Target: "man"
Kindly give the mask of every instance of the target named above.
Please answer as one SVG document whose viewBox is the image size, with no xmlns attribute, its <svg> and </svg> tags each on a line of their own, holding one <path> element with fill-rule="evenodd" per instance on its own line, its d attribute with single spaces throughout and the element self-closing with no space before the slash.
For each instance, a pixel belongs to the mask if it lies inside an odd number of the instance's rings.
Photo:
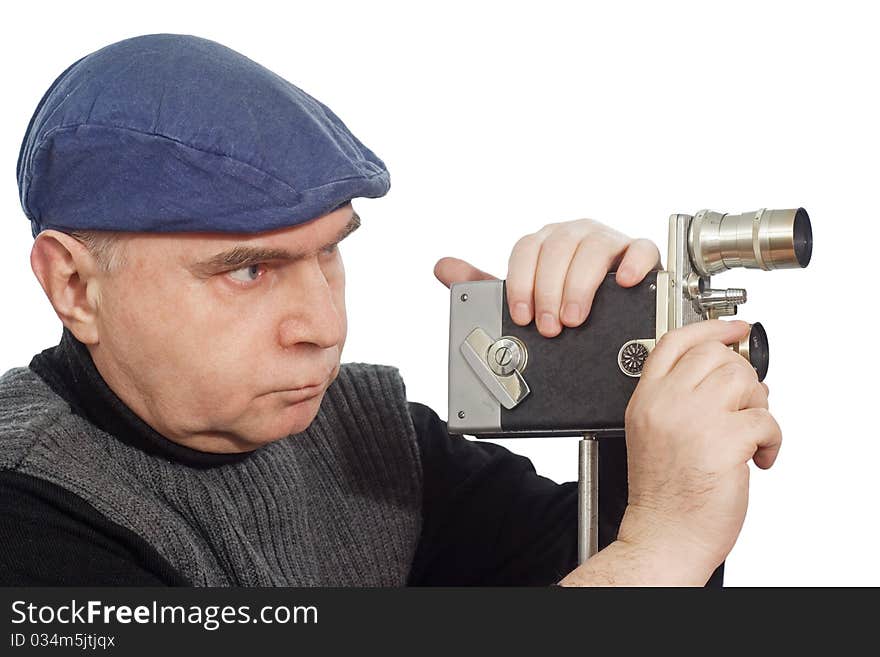
<svg viewBox="0 0 880 657">
<path fill-rule="evenodd" d="M 749 459 L 769 468 L 782 439 L 767 406 L 767 390 L 746 362 L 724 346 L 745 336 L 745 323 L 711 321 L 670 333 L 654 350 L 627 411 L 627 442 L 604 445 L 601 469 L 600 552 L 580 567 L 576 563 L 576 483 L 558 485 L 536 474 L 529 461 L 499 446 L 447 435 L 445 424 L 432 409 L 409 400 L 395 367 L 340 361 L 346 335 L 343 264 L 336 244 L 360 225 L 351 199 L 382 196 L 390 185 L 385 165 L 327 107 L 269 71 L 222 45 L 188 35 L 147 35 L 112 44 L 74 63 L 55 81 L 39 104 L 26 133 L 17 167 L 21 201 L 35 237 L 31 266 L 64 326 L 60 343 L 0 377 L 0 576 L 3 584 L 105 584 L 371 586 L 487 584 L 721 584 L 721 566 L 744 521 Z M 511 314 L 520 325 L 536 320 L 547 338 L 584 321 L 599 281 L 613 267 L 621 285 L 634 285 L 660 261 L 657 247 L 587 220 L 548 225 L 515 244 L 507 277 Z M 459 259 L 442 259 L 434 273 L 446 284 L 489 276 Z M 695 398 L 705 410 L 697 421 L 688 413 Z"/>
</svg>

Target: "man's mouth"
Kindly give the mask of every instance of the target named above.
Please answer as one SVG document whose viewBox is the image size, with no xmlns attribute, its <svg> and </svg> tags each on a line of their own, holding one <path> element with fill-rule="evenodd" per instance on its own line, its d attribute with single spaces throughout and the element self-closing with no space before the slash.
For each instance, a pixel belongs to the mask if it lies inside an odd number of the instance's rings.
<svg viewBox="0 0 880 657">
<path fill-rule="evenodd" d="M 303 388 L 282 390 L 278 391 L 278 393 L 284 395 L 287 399 L 293 403 L 298 403 L 317 396 L 321 391 L 323 387 L 323 384 L 314 384 Z"/>
</svg>

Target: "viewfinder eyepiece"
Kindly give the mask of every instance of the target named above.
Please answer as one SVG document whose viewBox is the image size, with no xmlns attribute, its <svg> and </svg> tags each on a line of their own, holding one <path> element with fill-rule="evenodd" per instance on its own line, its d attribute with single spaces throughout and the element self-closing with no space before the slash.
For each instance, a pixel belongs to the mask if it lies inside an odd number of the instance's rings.
<svg viewBox="0 0 880 657">
<path fill-rule="evenodd" d="M 757 373 L 759 381 L 763 381 L 766 376 L 769 365 L 769 344 L 767 335 L 765 330 L 761 324 L 756 322 L 752 324 L 749 334 L 741 341 L 737 345 L 733 345 L 734 349 L 753 366 Z"/>
</svg>

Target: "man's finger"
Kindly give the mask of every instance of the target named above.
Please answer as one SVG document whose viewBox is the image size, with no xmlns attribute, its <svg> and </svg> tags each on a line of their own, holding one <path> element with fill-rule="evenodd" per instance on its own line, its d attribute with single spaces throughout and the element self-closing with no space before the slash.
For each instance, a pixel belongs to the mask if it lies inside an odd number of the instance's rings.
<svg viewBox="0 0 880 657">
<path fill-rule="evenodd" d="M 546 238 L 542 244 L 537 263 L 534 282 L 535 319 L 538 330 L 546 337 L 553 337 L 561 331 L 560 310 L 566 274 L 579 243 L 573 240 L 571 236 L 562 231 L 556 231 Z"/>
<path fill-rule="evenodd" d="M 685 352 L 700 343 L 714 340 L 727 344 L 732 344 L 739 341 L 747 335 L 749 330 L 749 324 L 740 320 L 728 321 L 716 320 L 701 321 L 670 331 L 663 335 L 654 348 L 646 361 L 641 378 L 646 379 L 660 378 L 668 374 Z"/>
<path fill-rule="evenodd" d="M 569 265 L 565 280 L 561 306 L 561 320 L 566 326 L 575 327 L 583 323 L 589 314 L 596 291 L 604 280 L 613 262 L 620 257 L 621 248 L 605 238 L 587 237 L 581 241 Z"/>
<path fill-rule="evenodd" d="M 716 369 L 734 362 L 741 357 L 728 347 L 717 340 L 712 340 L 697 344 L 684 352 L 684 353 L 670 370 L 670 375 L 686 389 L 696 389 Z"/>
<path fill-rule="evenodd" d="M 760 469 L 767 469 L 771 467 L 777 458 L 782 443 L 782 432 L 776 420 L 768 410 L 761 408 L 750 408 L 734 413 L 735 420 L 742 428 L 738 433 L 738 437 L 745 440 L 743 447 L 745 451 L 740 454 L 745 463 L 750 457 Z"/>
<path fill-rule="evenodd" d="M 767 386 L 763 382 L 759 382 L 754 388 L 747 402 L 746 408 L 760 408 L 769 409 L 768 390 Z"/>
<path fill-rule="evenodd" d="M 738 362 L 733 360 L 713 369 L 695 389 L 697 393 L 705 397 L 711 397 L 714 402 L 721 402 L 729 411 L 737 411 L 748 408 L 753 407 L 753 398 L 757 395 L 758 407 L 767 408 L 766 398 L 763 390 L 759 385 L 756 372 L 745 360 L 737 356 Z"/>
<path fill-rule="evenodd" d="M 653 241 L 643 238 L 639 238 L 632 241 L 626 250 L 617 269 L 616 278 L 617 283 L 624 287 L 630 287 L 642 281 L 647 273 L 661 266 L 661 259 L 659 249 Z"/>
<path fill-rule="evenodd" d="M 536 234 L 531 234 L 520 238 L 513 248 L 509 258 L 506 285 L 507 300 L 512 320 L 522 326 L 527 325 L 532 321 L 535 274 L 543 236 Z"/>
<path fill-rule="evenodd" d="M 449 257 L 441 258 L 435 265 L 434 272 L 435 277 L 448 287 L 455 283 L 483 280 L 497 280 L 496 277 L 475 267 L 466 261 L 457 258 Z"/>
</svg>

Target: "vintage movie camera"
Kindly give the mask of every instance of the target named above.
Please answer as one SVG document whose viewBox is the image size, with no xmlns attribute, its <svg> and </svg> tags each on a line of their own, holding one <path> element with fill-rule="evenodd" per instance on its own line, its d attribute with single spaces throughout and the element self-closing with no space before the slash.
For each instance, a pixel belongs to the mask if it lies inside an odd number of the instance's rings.
<svg viewBox="0 0 880 657">
<path fill-rule="evenodd" d="M 694 215 L 674 214 L 669 217 L 667 270 L 650 272 L 641 283 L 629 289 L 618 286 L 612 271 L 598 289 L 588 319 L 578 327 L 563 327 L 560 334 L 550 339 L 540 335 L 534 321 L 523 328 L 512 321 L 507 303 L 505 281 L 480 281 L 454 284 L 451 288 L 448 396 L 448 432 L 483 437 L 521 437 L 567 435 L 623 435 L 625 409 L 638 381 L 643 365 L 657 341 L 667 331 L 702 320 L 736 314 L 738 305 L 746 302 L 746 289 L 713 289 L 710 277 L 735 267 L 771 269 L 807 267 L 812 253 L 812 227 L 806 210 L 799 208 L 727 214 L 702 209 Z M 747 339 L 730 347 L 750 361 L 763 381 L 769 362 L 768 338 L 761 324 L 755 322 Z"/>
</svg>

